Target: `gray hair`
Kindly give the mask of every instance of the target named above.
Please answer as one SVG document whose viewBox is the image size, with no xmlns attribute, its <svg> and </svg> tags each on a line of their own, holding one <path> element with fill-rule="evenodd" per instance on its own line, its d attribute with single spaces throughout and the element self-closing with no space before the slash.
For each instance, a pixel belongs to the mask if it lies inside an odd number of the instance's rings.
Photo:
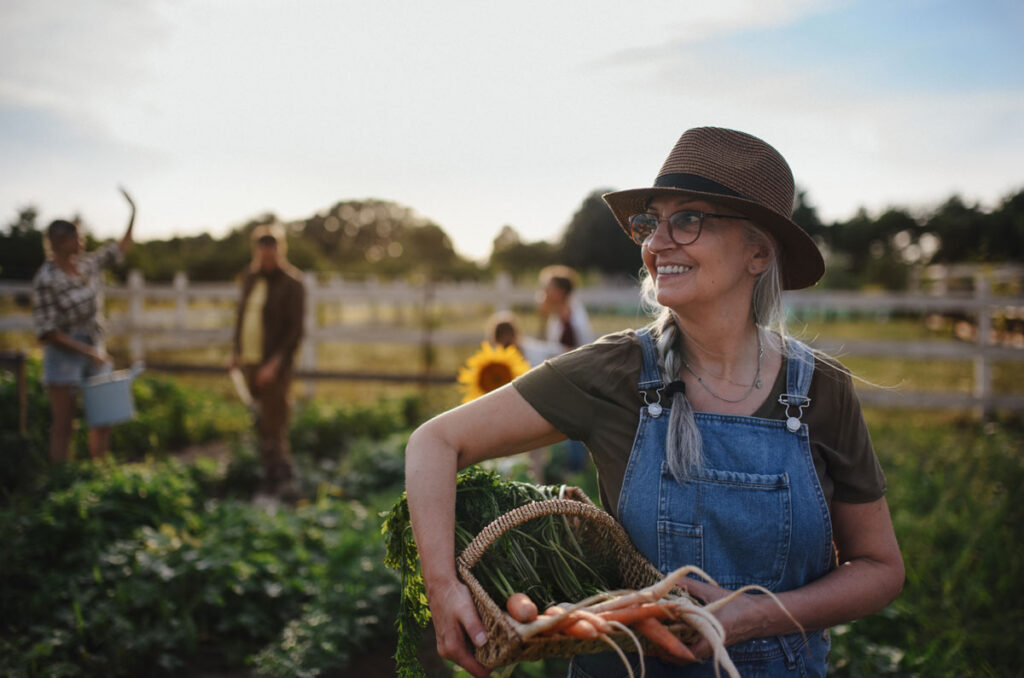
<svg viewBox="0 0 1024 678">
<path fill-rule="evenodd" d="M 786 318 L 782 303 L 782 287 L 778 248 L 773 238 L 764 230 L 750 224 L 745 228 L 744 235 L 748 243 L 768 248 L 770 254 L 768 267 L 755 278 L 750 310 L 753 321 L 764 342 L 784 355 L 788 355 Z M 662 403 L 670 407 L 666 445 L 666 455 L 669 471 L 679 483 L 703 465 L 703 454 L 701 437 L 692 408 L 685 394 L 676 392 L 669 403 Z M 655 344 L 662 377 L 665 383 L 680 379 L 683 359 L 680 338 L 681 331 L 671 310 L 657 302 L 655 284 L 645 266 L 641 271 L 641 306 L 656 319 L 650 325 Z"/>
</svg>

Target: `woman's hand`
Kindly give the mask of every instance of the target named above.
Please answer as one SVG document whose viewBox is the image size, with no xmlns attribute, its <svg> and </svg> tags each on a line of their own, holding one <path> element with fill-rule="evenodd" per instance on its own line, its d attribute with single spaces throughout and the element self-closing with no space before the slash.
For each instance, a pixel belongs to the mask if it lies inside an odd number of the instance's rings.
<svg viewBox="0 0 1024 678">
<path fill-rule="evenodd" d="M 725 633 L 723 641 L 726 647 L 755 637 L 739 631 L 741 629 L 748 629 L 756 625 L 756 616 L 761 614 L 756 605 L 757 601 L 752 596 L 744 594 L 735 598 L 714 613 L 723 626 Z M 692 578 L 687 578 L 679 584 L 686 592 L 706 605 L 715 602 L 732 594 L 732 591 L 708 582 Z M 702 661 L 711 657 L 713 653 L 711 644 L 702 636 L 698 641 L 689 647 L 698 661 Z M 683 665 L 677 661 L 672 661 L 678 665 Z"/>
<path fill-rule="evenodd" d="M 134 201 L 130 195 L 123 186 L 119 186 L 119 190 L 127 201 L 131 209 L 130 215 L 127 227 L 124 235 L 119 243 L 119 247 L 121 251 L 122 255 L 127 253 L 131 246 L 132 242 L 132 233 L 136 211 L 136 206 Z"/>
<path fill-rule="evenodd" d="M 275 356 L 270 359 L 260 367 L 257 373 L 255 381 L 259 387 L 266 387 L 272 384 L 277 378 L 280 365 L 280 358 Z"/>
<path fill-rule="evenodd" d="M 119 186 L 119 190 L 122 194 L 131 208 L 133 214 L 136 209 L 135 203 L 130 195 L 127 191 L 123 186 Z"/>
<path fill-rule="evenodd" d="M 112 357 L 107 353 L 105 349 L 99 348 L 91 348 L 86 354 L 96 365 L 100 366 L 113 363 Z"/>
<path fill-rule="evenodd" d="M 565 439 L 509 384 L 428 421 L 411 434 L 406 450 L 406 486 L 411 520 L 437 637 L 437 649 L 440 655 L 456 662 L 478 678 L 488 675 L 490 671 L 476 661 L 471 651 L 471 644 L 482 645 L 486 640 L 486 632 L 478 617 L 469 590 L 458 581 L 455 563 L 455 503 L 457 470 L 486 459 L 527 451 Z"/>
<path fill-rule="evenodd" d="M 468 588 L 456 579 L 439 585 L 429 585 L 429 596 L 431 613 L 435 631 L 438 654 L 442 657 L 453 661 L 477 678 L 483 678 L 492 672 L 476 660 L 467 638 L 476 646 L 481 646 L 487 642 L 486 631 L 478 616 Z"/>
<path fill-rule="evenodd" d="M 899 594 L 904 580 L 904 568 L 885 497 L 871 502 L 857 504 L 834 501 L 831 508 L 833 531 L 838 553 L 838 567 L 813 582 L 792 590 L 778 593 L 775 598 L 754 593 L 739 595 L 714 613 L 727 633 L 724 642 L 728 646 L 751 639 L 794 633 L 802 630 L 807 633 L 857 619 L 881 610 Z M 720 600 L 732 592 L 707 582 L 688 578 L 681 584 L 689 593 L 707 604 Z M 710 656 L 710 648 L 702 639 L 691 648 L 699 659 Z"/>
</svg>

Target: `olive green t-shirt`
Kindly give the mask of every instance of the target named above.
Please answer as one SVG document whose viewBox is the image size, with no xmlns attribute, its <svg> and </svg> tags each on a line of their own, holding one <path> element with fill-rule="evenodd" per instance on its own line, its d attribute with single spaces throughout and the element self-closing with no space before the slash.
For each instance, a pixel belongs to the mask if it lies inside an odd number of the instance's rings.
<svg viewBox="0 0 1024 678">
<path fill-rule="evenodd" d="M 604 336 L 595 342 L 547 361 L 514 381 L 513 385 L 538 413 L 568 438 L 582 441 L 590 452 L 597 468 L 602 503 L 611 514 L 616 515 L 617 503 L 644 401 L 637 387 L 642 361 L 640 341 L 633 329 Z M 876 500 L 885 494 L 885 480 L 871 443 L 849 372 L 817 359 L 808 395 L 812 399 L 801 419 L 808 427 L 812 459 L 827 502 L 863 503 Z M 787 364 L 784 358 L 776 382 L 752 417 L 783 420 L 787 417 L 777 398 L 785 389 Z"/>
</svg>

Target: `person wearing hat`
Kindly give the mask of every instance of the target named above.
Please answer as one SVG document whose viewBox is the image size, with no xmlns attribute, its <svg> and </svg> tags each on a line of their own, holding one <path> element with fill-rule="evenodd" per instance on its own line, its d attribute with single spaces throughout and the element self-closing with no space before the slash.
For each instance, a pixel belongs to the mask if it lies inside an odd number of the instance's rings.
<svg viewBox="0 0 1024 678">
<path fill-rule="evenodd" d="M 742 675 L 825 676 L 829 646 L 827 628 L 878 611 L 894 599 L 902 588 L 904 569 L 885 498 L 885 487 L 848 370 L 786 334 L 781 290 L 810 287 L 824 274 L 824 263 L 816 244 L 791 218 L 795 184 L 787 162 L 773 147 L 756 137 L 733 130 L 705 127 L 685 131 L 672 150 L 652 186 L 610 193 L 603 197 L 629 238 L 643 250 L 643 295 L 656 317 L 646 328 L 616 333 L 538 366 L 509 385 L 428 421 L 412 435 L 407 450 L 407 493 L 440 653 L 481 677 L 489 671 L 474 660 L 471 644 L 487 642 L 468 590 L 457 580 L 453 559 L 453 509 L 456 470 L 484 460 L 572 437 L 584 441 L 597 467 L 602 505 L 624 526 L 638 550 L 662 572 L 697 564 L 721 586 L 687 578 L 685 589 L 707 603 L 751 583 L 775 592 L 793 620 L 765 595 L 744 594 L 718 610 L 730 656 Z M 713 665 L 663 654 L 645 659 L 647 676 L 712 676 Z M 610 655 L 576 656 L 571 676 L 623 675 L 624 667 Z M 706 641 L 690 647 L 698 661 L 711 655 Z"/>
<path fill-rule="evenodd" d="M 131 210 L 124 236 L 117 242 L 108 243 L 91 253 L 86 253 L 83 235 L 77 221 L 55 220 L 47 226 L 45 245 L 48 257 L 33 278 L 32 289 L 33 322 L 37 336 L 44 345 L 42 377 L 51 406 L 50 459 L 53 463 L 67 462 L 75 414 L 77 391 L 88 378 L 111 370 L 112 359 L 106 351 L 104 338 L 106 331 L 98 295 L 102 270 L 121 263 L 131 246 L 136 210 L 135 202 L 124 188 L 119 188 Z M 109 425 L 90 429 L 88 438 L 90 457 L 99 460 L 108 452 L 112 429 Z"/>
<path fill-rule="evenodd" d="M 303 335 L 305 289 L 300 272 L 289 264 L 286 259 L 287 245 L 283 229 L 275 224 L 257 227 L 252 234 L 253 260 L 242 281 L 242 290 L 234 329 L 231 368 L 240 368 L 255 405 L 258 438 L 263 472 L 261 492 L 287 499 L 294 498 L 293 468 L 288 437 L 289 397 L 294 357 Z"/>
</svg>

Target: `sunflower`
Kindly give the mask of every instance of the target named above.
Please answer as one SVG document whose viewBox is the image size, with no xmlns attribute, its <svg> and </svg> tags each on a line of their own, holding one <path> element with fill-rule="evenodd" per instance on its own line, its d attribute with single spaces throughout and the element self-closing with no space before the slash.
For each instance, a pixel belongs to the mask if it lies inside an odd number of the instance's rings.
<svg viewBox="0 0 1024 678">
<path fill-rule="evenodd" d="M 508 383 L 529 370 L 529 364 L 514 346 L 502 347 L 495 347 L 485 341 L 481 345 L 481 349 L 467 360 L 466 365 L 459 370 L 458 381 L 463 394 L 463 403 L 468 402 Z"/>
</svg>

